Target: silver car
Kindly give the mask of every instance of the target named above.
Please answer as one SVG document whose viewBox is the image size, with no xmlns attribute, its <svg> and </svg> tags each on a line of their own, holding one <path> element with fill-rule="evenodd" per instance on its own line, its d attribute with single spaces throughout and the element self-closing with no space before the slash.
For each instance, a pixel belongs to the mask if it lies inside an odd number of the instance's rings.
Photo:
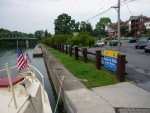
<svg viewBox="0 0 150 113">
<path fill-rule="evenodd" d="M 102 46 L 106 44 L 102 41 L 102 40 L 98 40 L 95 45 L 96 46 Z"/>
</svg>

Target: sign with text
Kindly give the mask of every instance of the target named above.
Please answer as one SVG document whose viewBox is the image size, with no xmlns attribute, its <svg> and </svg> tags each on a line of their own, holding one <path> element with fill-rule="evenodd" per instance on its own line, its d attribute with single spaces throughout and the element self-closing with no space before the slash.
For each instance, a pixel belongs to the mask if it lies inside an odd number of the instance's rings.
<svg viewBox="0 0 150 113">
<path fill-rule="evenodd" d="M 113 57 L 113 58 L 117 58 L 119 52 L 110 50 L 104 50 L 104 56 Z"/>
<path fill-rule="evenodd" d="M 104 56 L 104 67 L 112 71 L 116 72 L 117 70 L 117 58 L 107 57 L 109 56 Z"/>
</svg>

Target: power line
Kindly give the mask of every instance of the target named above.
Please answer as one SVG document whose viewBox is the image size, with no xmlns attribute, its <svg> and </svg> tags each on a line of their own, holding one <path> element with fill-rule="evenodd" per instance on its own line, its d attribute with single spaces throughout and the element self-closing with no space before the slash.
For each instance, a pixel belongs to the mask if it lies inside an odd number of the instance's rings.
<svg viewBox="0 0 150 113">
<path fill-rule="evenodd" d="M 101 1 L 93 8 L 88 11 L 88 13 L 87 13 L 78 19 L 79 20 L 86 16 L 87 15 L 93 10 L 97 7 L 100 6 L 98 5 L 104 1 L 104 0 L 101 2 Z"/>
<path fill-rule="evenodd" d="M 131 15 L 133 16 L 133 15 L 128 6 L 126 2 L 125 3 L 125 4 Z"/>
<path fill-rule="evenodd" d="M 109 9 L 110 11 L 112 7 L 109 8 L 102 12 L 84 21 L 88 21 L 100 15 L 109 11 Z M 118 4 L 114 5 L 116 6 L 112 6 L 115 8 L 117 8 Z M 134 1 L 136 0 L 132 0 L 128 2 L 126 3 L 129 3 Z M 124 3 L 124 2 L 128 0 L 125 0 L 120 3 Z M 125 4 L 121 4 L 123 5 Z"/>
<path fill-rule="evenodd" d="M 85 21 L 89 21 L 89 20 L 94 18 L 100 15 L 109 11 L 110 10 L 112 9 L 110 8 L 108 9 L 107 9 L 104 11 L 88 19 Z"/>
<path fill-rule="evenodd" d="M 70 13 L 72 9 L 73 9 L 75 5 L 75 4 L 79 1 L 75 0 L 74 1 L 70 8 L 69 9 L 68 13 Z"/>
</svg>

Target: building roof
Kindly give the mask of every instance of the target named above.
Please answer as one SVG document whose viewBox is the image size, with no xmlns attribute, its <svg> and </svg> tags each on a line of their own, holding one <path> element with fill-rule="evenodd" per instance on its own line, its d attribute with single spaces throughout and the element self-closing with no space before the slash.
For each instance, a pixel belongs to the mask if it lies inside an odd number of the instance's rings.
<svg viewBox="0 0 150 113">
<path fill-rule="evenodd" d="M 139 16 L 131 16 L 129 20 L 129 21 L 134 20 L 141 18 L 146 18 L 148 17 L 142 15 L 142 14 Z"/>
</svg>

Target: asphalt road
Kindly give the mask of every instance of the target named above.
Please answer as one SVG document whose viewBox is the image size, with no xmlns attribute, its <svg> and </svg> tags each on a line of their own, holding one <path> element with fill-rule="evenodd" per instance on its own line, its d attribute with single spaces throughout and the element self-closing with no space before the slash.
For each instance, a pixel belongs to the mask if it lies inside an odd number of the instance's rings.
<svg viewBox="0 0 150 113">
<path fill-rule="evenodd" d="M 119 53 L 125 55 L 126 55 L 126 59 L 128 62 L 126 65 L 126 70 L 127 74 L 126 76 L 127 78 L 138 86 L 148 91 L 150 91 L 150 53 L 146 53 L 145 54 L 144 49 L 135 49 L 135 43 L 124 43 L 126 44 L 122 44 L 121 49 Z M 118 46 L 109 46 L 108 44 L 102 47 L 97 47 L 89 48 L 88 51 L 89 52 L 95 53 L 96 50 L 102 50 L 106 49 L 111 50 L 118 50 Z M 94 60 L 95 58 L 91 55 L 90 55 L 87 57 Z M 103 55 L 103 50 L 102 53 Z"/>
</svg>

